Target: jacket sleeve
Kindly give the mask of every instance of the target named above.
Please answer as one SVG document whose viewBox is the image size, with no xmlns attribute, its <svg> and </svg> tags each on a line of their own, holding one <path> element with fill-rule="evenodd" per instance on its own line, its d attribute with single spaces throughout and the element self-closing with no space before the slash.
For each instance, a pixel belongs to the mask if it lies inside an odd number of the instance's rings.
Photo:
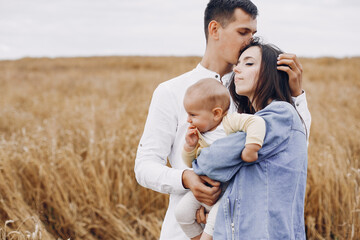
<svg viewBox="0 0 360 240">
<path fill-rule="evenodd" d="M 266 134 L 262 148 L 259 151 L 259 157 L 257 161 L 250 163 L 242 161 L 240 157 L 245 144 L 246 134 L 243 132 L 238 132 L 216 141 L 209 147 L 203 149 L 201 153 L 192 165 L 195 172 L 199 175 L 206 175 L 212 179 L 223 182 L 229 181 L 238 171 L 242 167 L 251 164 L 255 164 L 268 158 L 283 150 L 286 144 L 282 144 L 289 139 L 295 110 L 289 103 L 284 104 L 280 102 L 281 103 L 273 103 L 256 114 L 264 119 L 266 124 Z"/>
<path fill-rule="evenodd" d="M 177 129 L 177 116 L 178 106 L 175 101 L 174 97 L 167 87 L 166 85 L 160 84 L 154 92 L 150 106 L 143 134 L 139 144 L 135 161 L 135 165 L 134 169 L 136 178 L 139 184 L 147 188 L 163 193 L 171 193 L 184 192 L 185 190 L 182 184 L 182 176 L 183 170 L 167 167 L 167 157 L 170 153 L 172 145 L 174 141 Z"/>
</svg>

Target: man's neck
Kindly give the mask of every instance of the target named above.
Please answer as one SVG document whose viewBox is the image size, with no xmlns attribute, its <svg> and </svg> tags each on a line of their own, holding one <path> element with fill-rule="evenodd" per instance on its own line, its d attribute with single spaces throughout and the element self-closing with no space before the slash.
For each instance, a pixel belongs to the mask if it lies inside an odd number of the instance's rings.
<svg viewBox="0 0 360 240">
<path fill-rule="evenodd" d="M 207 69 L 215 72 L 220 74 L 220 77 L 222 77 L 226 74 L 232 71 L 232 65 L 229 64 L 225 62 L 224 61 L 221 57 L 216 54 L 212 53 L 209 51 L 205 51 L 205 53 L 200 63 L 201 65 Z"/>
</svg>

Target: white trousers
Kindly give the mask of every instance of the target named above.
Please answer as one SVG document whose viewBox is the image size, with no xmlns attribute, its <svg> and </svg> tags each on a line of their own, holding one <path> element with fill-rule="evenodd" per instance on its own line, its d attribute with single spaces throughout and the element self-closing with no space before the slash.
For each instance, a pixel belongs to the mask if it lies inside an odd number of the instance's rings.
<svg viewBox="0 0 360 240">
<path fill-rule="evenodd" d="M 196 237 L 196 236 L 200 235 L 203 231 L 212 236 L 214 231 L 215 222 L 218 209 L 220 202 L 220 198 L 212 207 L 207 205 L 200 202 L 196 199 L 191 191 L 189 192 L 185 194 L 176 207 L 175 211 L 175 215 L 176 219 L 180 225 L 185 234 L 190 238 Z M 207 217 L 207 222 L 204 229 L 196 220 L 196 212 L 201 206 L 205 207 L 206 211 L 209 212 L 208 219 Z"/>
</svg>

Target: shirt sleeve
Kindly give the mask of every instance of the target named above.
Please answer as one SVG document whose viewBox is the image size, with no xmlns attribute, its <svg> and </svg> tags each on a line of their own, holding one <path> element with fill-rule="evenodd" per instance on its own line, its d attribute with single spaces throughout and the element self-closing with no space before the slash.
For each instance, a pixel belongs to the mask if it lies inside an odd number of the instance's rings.
<svg viewBox="0 0 360 240">
<path fill-rule="evenodd" d="M 232 113 L 225 116 L 223 120 L 223 124 L 226 134 L 234 133 L 240 131 L 247 132 L 246 139 L 246 144 L 254 143 L 262 146 L 264 139 L 266 131 L 265 122 L 261 117 L 255 115 L 249 114 Z"/>
<path fill-rule="evenodd" d="M 163 193 L 180 193 L 185 191 L 182 182 L 183 169 L 177 169 L 166 166 L 167 162 L 167 158 L 170 153 L 176 135 L 178 118 L 177 117 L 178 105 L 175 98 L 166 85 L 160 84 L 154 92 L 151 102 L 143 134 L 140 141 L 137 152 L 134 169 L 136 178 L 139 184 L 144 187 Z"/>
<path fill-rule="evenodd" d="M 297 110 L 303 121 L 303 124 L 306 132 L 307 138 L 307 146 L 309 143 L 309 139 L 311 123 L 311 115 L 307 105 L 307 103 L 306 94 L 304 90 L 303 93 L 300 95 L 296 97 L 292 97 L 292 99 L 295 105 L 295 107 Z"/>
</svg>

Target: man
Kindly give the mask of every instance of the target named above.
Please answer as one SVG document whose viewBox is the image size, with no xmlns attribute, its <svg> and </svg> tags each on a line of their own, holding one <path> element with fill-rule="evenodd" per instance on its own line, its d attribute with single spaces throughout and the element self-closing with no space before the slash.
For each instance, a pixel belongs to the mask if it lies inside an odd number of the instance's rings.
<svg viewBox="0 0 360 240">
<path fill-rule="evenodd" d="M 139 144 L 135 165 L 135 172 L 138 183 L 143 186 L 162 193 L 170 194 L 169 206 L 163 224 L 160 239 L 182 240 L 187 238 L 175 220 L 174 209 L 181 198 L 189 188 L 198 200 L 208 205 L 213 205 L 219 197 L 221 191 L 219 183 L 212 180 L 205 176 L 197 176 L 192 170 L 187 169 L 181 158 L 181 154 L 188 125 L 187 120 L 187 114 L 183 106 L 183 99 L 186 89 L 200 79 L 209 78 L 216 78 L 226 86 L 228 86 L 233 66 L 237 63 L 241 50 L 257 31 L 257 23 L 256 18 L 258 13 L 255 5 L 250 0 L 239 0 L 235 1 L 223 0 L 210 0 L 205 11 L 204 24 L 207 46 L 200 64 L 193 70 L 175 78 L 160 84 L 154 92 L 150 106 L 144 132 Z M 290 85 L 295 104 L 307 127 L 309 130 L 311 117 L 307 107 L 306 97 L 302 90 L 302 67 L 295 55 L 291 54 L 284 54 L 279 57 L 278 69 L 288 73 Z M 171 164 L 171 168 L 167 167 L 167 158 Z M 214 186 L 209 188 L 208 184 Z"/>
</svg>

